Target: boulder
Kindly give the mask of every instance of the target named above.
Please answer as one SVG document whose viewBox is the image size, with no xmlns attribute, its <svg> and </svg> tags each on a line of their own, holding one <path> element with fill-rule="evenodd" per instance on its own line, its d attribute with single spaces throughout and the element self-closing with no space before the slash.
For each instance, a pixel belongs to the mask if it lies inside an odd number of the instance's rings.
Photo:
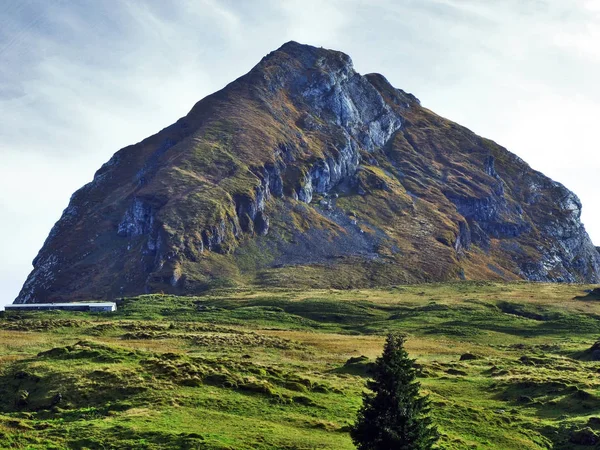
<svg viewBox="0 0 600 450">
<path fill-rule="evenodd" d="M 569 442 L 575 444 L 585 446 L 594 446 L 600 442 L 599 436 L 589 427 L 585 427 L 585 428 L 571 432 Z"/>
</svg>

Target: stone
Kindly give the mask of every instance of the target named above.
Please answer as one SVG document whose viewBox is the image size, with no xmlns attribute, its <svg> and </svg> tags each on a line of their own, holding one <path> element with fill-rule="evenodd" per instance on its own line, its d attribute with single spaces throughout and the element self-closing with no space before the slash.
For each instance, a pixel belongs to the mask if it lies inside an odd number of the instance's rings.
<svg viewBox="0 0 600 450">
<path fill-rule="evenodd" d="M 600 417 L 590 417 L 588 420 L 587 425 L 592 428 L 596 429 L 600 428 Z"/>
<path fill-rule="evenodd" d="M 570 434 L 569 441 L 574 444 L 585 446 L 594 446 L 600 442 L 599 436 L 589 427 L 586 427 L 579 430 L 572 431 Z"/>
</svg>

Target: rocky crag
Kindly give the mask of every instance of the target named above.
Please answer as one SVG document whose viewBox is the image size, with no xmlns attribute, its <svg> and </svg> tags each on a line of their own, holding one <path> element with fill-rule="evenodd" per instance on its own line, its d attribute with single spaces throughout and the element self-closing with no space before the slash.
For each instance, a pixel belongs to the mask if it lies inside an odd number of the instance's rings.
<svg viewBox="0 0 600 450">
<path fill-rule="evenodd" d="M 215 286 L 252 285 L 342 288 L 457 279 L 491 279 L 572 282 L 599 282 L 600 256 L 580 221 L 581 203 L 572 192 L 533 169 L 505 148 L 427 110 L 414 96 L 394 87 L 380 74 L 359 75 L 354 69 L 350 58 L 343 53 L 290 42 L 270 54 L 244 76 L 197 103 L 186 117 L 139 143 L 120 150 L 96 173 L 94 180 L 76 192 L 33 263 L 34 267 L 16 301 L 20 303 L 108 298 L 152 292 L 197 293 Z"/>
</svg>

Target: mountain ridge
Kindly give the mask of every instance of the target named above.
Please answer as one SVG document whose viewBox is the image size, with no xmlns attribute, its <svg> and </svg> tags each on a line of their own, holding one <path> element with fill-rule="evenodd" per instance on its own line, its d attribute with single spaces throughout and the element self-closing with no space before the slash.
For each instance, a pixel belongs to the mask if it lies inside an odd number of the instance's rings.
<svg viewBox="0 0 600 450">
<path fill-rule="evenodd" d="M 422 107 L 416 97 L 392 86 L 381 74 L 356 74 L 348 54 L 291 42 L 264 57 L 251 71 L 195 104 L 186 116 L 147 139 L 119 151 L 95 173 L 94 180 L 76 192 L 34 261 L 34 268 L 17 298 L 18 303 L 115 297 L 152 292 L 197 293 L 213 286 L 251 285 L 325 287 L 356 287 L 458 279 L 525 279 L 537 281 L 596 282 L 600 281 L 600 257 L 580 221 L 581 203 L 572 192 L 529 167 L 522 159 L 496 144 Z"/>
</svg>

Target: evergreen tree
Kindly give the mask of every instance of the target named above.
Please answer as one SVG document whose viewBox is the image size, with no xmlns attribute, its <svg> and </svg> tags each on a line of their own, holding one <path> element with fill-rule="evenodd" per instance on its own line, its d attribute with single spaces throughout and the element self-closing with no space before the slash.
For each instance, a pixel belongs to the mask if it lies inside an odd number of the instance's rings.
<svg viewBox="0 0 600 450">
<path fill-rule="evenodd" d="M 391 334 L 387 337 L 382 356 L 377 359 L 373 371 L 373 380 L 367 382 L 367 387 L 373 392 L 364 394 L 363 405 L 358 414 L 357 421 L 351 431 L 351 437 L 359 450 L 429 450 L 438 439 L 439 435 L 429 416 L 429 399 L 419 393 L 420 384 L 416 379 L 416 371 L 414 363 L 404 348 L 405 336 Z"/>
</svg>

